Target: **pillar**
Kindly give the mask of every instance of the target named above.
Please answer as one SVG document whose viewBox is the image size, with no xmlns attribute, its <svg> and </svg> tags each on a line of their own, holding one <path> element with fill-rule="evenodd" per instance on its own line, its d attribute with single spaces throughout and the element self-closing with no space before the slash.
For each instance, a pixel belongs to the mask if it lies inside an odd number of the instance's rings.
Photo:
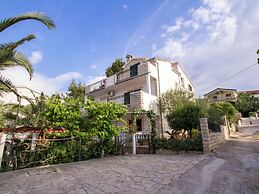
<svg viewBox="0 0 259 194">
<path fill-rule="evenodd" d="M 36 144 L 37 133 L 32 133 L 32 139 L 31 150 L 35 150 Z"/>
<path fill-rule="evenodd" d="M 133 154 L 136 155 L 136 136 L 134 133 L 132 136 L 132 142 L 133 150 Z"/>
<path fill-rule="evenodd" d="M 151 94 L 151 81 L 150 76 L 148 73 L 146 76 L 146 92 L 147 94 Z"/>
<path fill-rule="evenodd" d="M 200 122 L 201 132 L 202 138 L 203 148 L 204 154 L 206 154 L 210 153 L 209 140 L 209 131 L 207 118 L 200 118 Z"/>
<path fill-rule="evenodd" d="M 2 133 L 0 135 L 0 167 L 1 169 L 1 165 L 4 152 L 5 143 L 7 135 L 8 134 Z"/>
</svg>

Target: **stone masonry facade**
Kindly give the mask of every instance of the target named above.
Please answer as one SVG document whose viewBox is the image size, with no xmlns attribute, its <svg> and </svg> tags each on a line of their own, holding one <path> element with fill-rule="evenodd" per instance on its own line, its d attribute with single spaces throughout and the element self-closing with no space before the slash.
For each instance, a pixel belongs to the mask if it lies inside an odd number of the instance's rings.
<svg viewBox="0 0 259 194">
<path fill-rule="evenodd" d="M 143 92 L 140 90 L 133 92 L 130 93 L 130 104 L 128 108 L 129 111 L 134 111 L 136 109 L 143 109 L 144 105 L 143 96 Z"/>
<path fill-rule="evenodd" d="M 123 71 L 122 72 L 117 74 L 117 81 L 120 81 L 118 82 L 129 79 L 130 77 L 130 69 L 127 69 Z M 138 65 L 138 75 L 142 75 L 146 73 L 148 73 L 148 65 L 145 63 L 143 64 Z"/>
</svg>

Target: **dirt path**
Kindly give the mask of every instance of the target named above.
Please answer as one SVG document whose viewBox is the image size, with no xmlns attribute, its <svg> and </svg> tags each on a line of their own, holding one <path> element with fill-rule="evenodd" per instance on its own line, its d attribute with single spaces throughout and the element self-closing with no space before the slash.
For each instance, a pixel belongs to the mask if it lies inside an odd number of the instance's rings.
<svg viewBox="0 0 259 194">
<path fill-rule="evenodd" d="M 208 158 L 204 160 L 178 179 L 162 189 L 161 189 L 159 193 L 182 193 L 186 194 L 191 193 L 216 193 L 239 194 L 237 193 L 246 194 L 259 193 L 259 127 L 248 127 L 242 129 L 228 140 L 224 146 L 214 151 Z"/>
</svg>

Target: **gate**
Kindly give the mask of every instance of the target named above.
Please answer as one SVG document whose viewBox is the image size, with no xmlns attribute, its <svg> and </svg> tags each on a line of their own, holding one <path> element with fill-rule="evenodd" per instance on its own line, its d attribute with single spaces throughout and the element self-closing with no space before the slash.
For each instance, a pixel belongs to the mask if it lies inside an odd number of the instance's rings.
<svg viewBox="0 0 259 194">
<path fill-rule="evenodd" d="M 133 135 L 134 137 L 135 135 L 135 146 L 136 152 L 134 153 L 139 154 L 150 154 L 151 152 L 151 148 L 150 150 L 151 145 L 151 141 L 150 134 L 148 133 L 139 132 Z M 133 139 L 134 141 L 134 138 Z M 133 145 L 134 147 L 134 144 Z"/>
<path fill-rule="evenodd" d="M 132 134 L 124 132 L 122 132 L 119 138 L 119 141 L 121 145 L 121 153 L 122 155 L 127 154 L 150 154 L 151 152 L 151 137 L 149 133 L 139 132 Z"/>
</svg>

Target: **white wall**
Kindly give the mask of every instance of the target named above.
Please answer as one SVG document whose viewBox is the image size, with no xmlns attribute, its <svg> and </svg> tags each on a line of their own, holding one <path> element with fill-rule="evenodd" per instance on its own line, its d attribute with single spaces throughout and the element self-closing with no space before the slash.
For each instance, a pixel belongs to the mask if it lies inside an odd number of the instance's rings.
<svg viewBox="0 0 259 194">
<path fill-rule="evenodd" d="M 194 93 L 194 87 L 193 85 L 181 67 L 178 64 L 177 71 L 180 73 L 175 72 L 173 68 L 172 67 L 172 63 L 168 61 L 157 60 L 159 67 L 160 86 L 160 88 L 161 94 L 162 94 L 170 89 L 179 89 L 179 88 L 183 89 L 188 90 L 188 85 L 191 85 Z M 183 78 L 184 84 L 184 88 L 182 88 L 181 77 Z M 178 85 L 178 88 L 175 86 Z"/>
<path fill-rule="evenodd" d="M 171 65 L 171 63 L 169 62 L 162 61 L 158 60 L 159 69 L 160 87 L 161 94 L 162 94 L 168 90 L 171 89 L 176 89 L 176 82 L 179 86 L 179 78 L 178 74 L 173 71 Z"/>
<path fill-rule="evenodd" d="M 178 65 L 178 71 L 180 72 L 182 79 L 183 77 L 184 83 L 184 89 L 188 90 L 189 89 L 188 86 L 189 84 L 192 88 L 194 94 L 195 92 L 195 91 L 194 87 L 192 83 L 189 79 L 184 71 L 181 67 L 181 66 Z"/>
</svg>

